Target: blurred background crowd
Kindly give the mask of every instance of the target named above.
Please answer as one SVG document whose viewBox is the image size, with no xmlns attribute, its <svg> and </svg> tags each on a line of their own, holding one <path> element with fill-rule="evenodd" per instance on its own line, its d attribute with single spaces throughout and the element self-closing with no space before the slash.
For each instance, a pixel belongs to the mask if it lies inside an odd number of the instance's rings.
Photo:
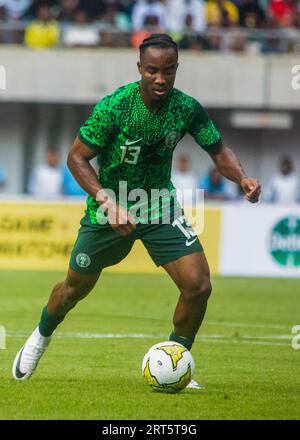
<svg viewBox="0 0 300 440">
<path fill-rule="evenodd" d="M 172 181 L 177 190 L 180 190 L 186 204 L 201 202 L 203 194 L 206 200 L 219 201 L 239 201 L 243 199 L 244 195 L 240 187 L 222 177 L 215 166 L 210 166 L 205 174 L 197 173 L 191 168 L 191 157 L 185 153 L 177 156 L 176 160 L 174 161 L 172 173 Z M 30 196 L 48 200 L 58 198 L 62 196 L 73 197 L 86 197 L 87 195 L 73 177 L 65 162 L 65 158 L 61 158 L 58 150 L 48 150 L 43 160 L 34 167 L 30 173 L 25 192 Z M 295 170 L 293 159 L 287 155 L 282 155 L 278 162 L 278 167 L 268 181 L 263 191 L 262 200 L 267 203 L 288 204 L 300 203 L 300 176 Z M 4 168 L 0 166 L 0 190 L 4 188 L 7 180 L 7 174 Z M 196 190 L 201 190 L 196 197 Z"/>
<path fill-rule="evenodd" d="M 24 44 L 33 48 L 45 48 L 57 46 L 72 47 L 137 47 L 147 35 L 153 32 L 168 32 L 175 38 L 181 49 L 189 49 L 197 51 L 243 51 L 267 53 L 300 53 L 300 0 L 92 0 L 0 0 L 0 43 Z"/>
</svg>

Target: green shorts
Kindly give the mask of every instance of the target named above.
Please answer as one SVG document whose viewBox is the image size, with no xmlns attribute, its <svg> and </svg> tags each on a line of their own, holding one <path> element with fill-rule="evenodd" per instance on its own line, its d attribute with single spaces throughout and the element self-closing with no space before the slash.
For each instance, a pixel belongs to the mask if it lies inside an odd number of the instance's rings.
<svg viewBox="0 0 300 440">
<path fill-rule="evenodd" d="M 81 226 L 70 259 L 70 266 L 74 271 L 82 273 L 99 273 L 103 268 L 117 264 L 127 256 L 136 240 L 139 239 L 142 241 L 154 263 L 158 266 L 166 264 L 179 258 L 197 252 L 204 251 L 197 236 L 189 224 L 184 214 L 170 224 L 137 224 L 136 230 L 126 237 L 122 236 L 115 232 L 109 224 L 103 225 L 95 225 L 91 223 L 87 214 L 81 221 Z"/>
</svg>

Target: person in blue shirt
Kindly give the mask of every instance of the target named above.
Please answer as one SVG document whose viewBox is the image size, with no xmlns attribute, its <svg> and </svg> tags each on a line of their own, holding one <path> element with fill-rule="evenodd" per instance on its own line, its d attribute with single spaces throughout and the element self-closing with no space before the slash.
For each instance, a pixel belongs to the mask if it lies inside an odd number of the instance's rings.
<svg viewBox="0 0 300 440">
<path fill-rule="evenodd" d="M 200 188 L 204 190 L 204 194 L 206 199 L 221 200 L 225 200 L 229 198 L 226 190 L 226 186 L 225 179 L 223 178 L 215 167 L 212 167 L 207 175 L 206 174 L 200 183 Z"/>
<path fill-rule="evenodd" d="M 3 189 L 7 181 L 7 176 L 4 168 L 0 166 L 0 190 Z"/>
<path fill-rule="evenodd" d="M 82 189 L 73 176 L 70 171 L 66 164 L 63 166 L 62 173 L 63 177 L 62 188 L 63 194 L 67 196 L 81 196 L 83 197 L 87 195 L 85 191 Z"/>
</svg>

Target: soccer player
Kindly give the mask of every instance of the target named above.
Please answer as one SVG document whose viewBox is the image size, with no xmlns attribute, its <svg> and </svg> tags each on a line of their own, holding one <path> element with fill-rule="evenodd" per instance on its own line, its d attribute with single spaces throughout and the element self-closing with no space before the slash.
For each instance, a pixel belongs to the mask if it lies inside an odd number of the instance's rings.
<svg viewBox="0 0 300 440">
<path fill-rule="evenodd" d="M 178 66 L 178 52 L 176 43 L 166 34 L 153 34 L 141 43 L 138 68 L 142 80 L 121 87 L 112 94 L 103 98 L 95 107 L 90 117 L 81 128 L 68 156 L 68 166 L 83 189 L 88 193 L 87 208 L 71 257 L 69 270 L 66 279 L 55 286 L 47 304 L 43 309 L 39 324 L 16 356 L 13 366 L 13 377 L 18 380 L 26 380 L 32 375 L 56 328 L 70 310 L 94 288 L 103 268 L 119 263 L 129 253 L 136 239 L 141 239 L 156 265 L 161 265 L 179 288 L 179 299 L 175 309 L 170 340 L 180 343 L 190 350 L 204 317 L 211 288 L 209 269 L 205 254 L 196 234 L 188 223 L 180 209 L 180 216 L 175 216 L 177 202 L 170 200 L 169 194 L 174 188 L 170 180 L 172 156 L 177 143 L 186 133 L 190 133 L 198 144 L 210 155 L 222 175 L 240 185 L 248 201 L 255 203 L 259 200 L 260 186 L 257 180 L 246 175 L 233 151 L 225 146 L 218 131 L 206 112 L 197 100 L 173 87 Z M 163 190 L 161 204 L 144 209 L 139 217 L 133 213 L 135 204 L 127 200 L 125 205 L 120 202 L 119 191 L 126 184 L 129 191 L 138 189 L 148 194 L 154 189 Z M 170 222 L 163 222 L 163 207 L 168 200 L 171 211 Z M 96 155 L 99 163 L 99 176 L 89 163 Z M 189 386 L 197 388 L 198 384 L 194 381 Z"/>
</svg>

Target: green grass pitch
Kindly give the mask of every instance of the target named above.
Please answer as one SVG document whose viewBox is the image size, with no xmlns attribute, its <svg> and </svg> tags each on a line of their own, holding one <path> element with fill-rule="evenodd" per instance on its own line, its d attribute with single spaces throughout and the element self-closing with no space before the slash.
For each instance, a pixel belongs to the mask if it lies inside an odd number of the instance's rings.
<svg viewBox="0 0 300 440">
<path fill-rule="evenodd" d="M 7 419 L 156 419 L 188 420 L 193 419 L 300 419 L 300 350 L 293 350 L 291 344 L 293 325 L 300 325 L 300 293 L 299 280 L 284 280 L 237 278 L 213 278 L 214 290 L 204 322 L 192 351 L 196 364 L 195 379 L 206 386 L 204 391 L 186 390 L 178 394 L 171 395 L 152 392 L 141 377 L 141 364 L 143 356 L 151 345 L 167 339 L 172 327 L 172 315 L 178 297 L 177 289 L 166 275 L 104 273 L 94 291 L 73 310 L 62 324 L 32 378 L 24 383 L 12 380 L 11 367 L 14 357 L 26 338 L 36 325 L 42 308 L 54 283 L 63 278 L 63 274 L 54 272 L 1 271 L 0 323 L 7 330 L 6 349 L 0 349 L 0 419 Z"/>
</svg>

